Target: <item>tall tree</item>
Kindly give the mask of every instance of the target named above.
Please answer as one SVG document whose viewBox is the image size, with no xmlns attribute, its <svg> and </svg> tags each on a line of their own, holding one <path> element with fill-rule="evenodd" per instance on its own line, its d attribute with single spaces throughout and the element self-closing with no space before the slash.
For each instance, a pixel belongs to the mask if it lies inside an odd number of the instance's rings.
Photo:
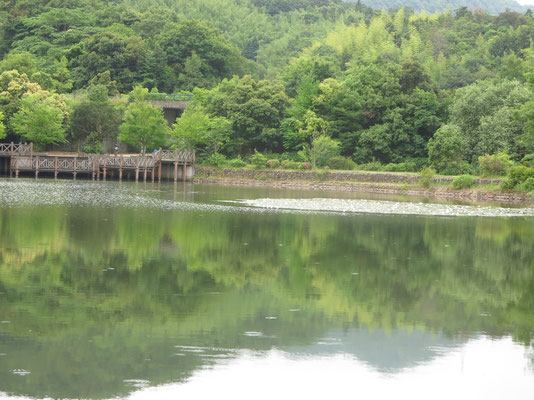
<svg viewBox="0 0 534 400">
<path fill-rule="evenodd" d="M 123 142 L 140 148 L 142 153 L 145 154 L 147 149 L 153 149 L 165 144 L 168 131 L 168 127 L 161 108 L 155 107 L 147 102 L 148 93 L 148 89 L 137 86 L 131 93 L 132 102 L 128 105 L 123 122 L 120 126 L 120 132 L 118 139 Z"/>
</svg>

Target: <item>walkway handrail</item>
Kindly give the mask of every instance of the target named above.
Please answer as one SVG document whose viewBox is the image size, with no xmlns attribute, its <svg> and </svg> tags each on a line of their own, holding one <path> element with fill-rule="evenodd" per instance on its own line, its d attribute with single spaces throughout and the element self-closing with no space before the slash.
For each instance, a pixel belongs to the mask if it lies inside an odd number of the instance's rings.
<svg viewBox="0 0 534 400">
<path fill-rule="evenodd" d="M 0 143 L 0 154 L 13 155 L 17 154 L 18 155 L 25 155 L 32 154 L 33 150 L 33 143 L 16 143 L 12 142 L 10 143 Z"/>
</svg>

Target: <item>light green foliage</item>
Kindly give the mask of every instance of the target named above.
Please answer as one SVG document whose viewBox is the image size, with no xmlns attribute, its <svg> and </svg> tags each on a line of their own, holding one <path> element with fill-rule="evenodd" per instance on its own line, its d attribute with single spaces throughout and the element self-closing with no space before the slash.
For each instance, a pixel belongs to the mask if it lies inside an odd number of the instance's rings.
<svg viewBox="0 0 534 400">
<path fill-rule="evenodd" d="M 518 189 L 523 182 L 530 178 L 534 178 L 534 168 L 530 167 L 522 166 L 514 166 L 509 169 L 508 174 L 505 180 L 503 180 L 503 188 L 506 190 L 514 189 L 514 188 Z"/>
<path fill-rule="evenodd" d="M 462 175 L 454 178 L 452 184 L 455 189 L 464 189 L 471 188 L 475 183 L 475 179 L 473 176 L 469 175 Z"/>
<path fill-rule="evenodd" d="M 425 188 L 430 188 L 433 184 L 434 178 L 436 174 L 436 171 L 430 167 L 426 167 L 421 170 L 420 175 L 419 184 Z"/>
<path fill-rule="evenodd" d="M 165 145 L 168 131 L 167 124 L 163 116 L 163 110 L 153 106 L 145 101 L 148 94 L 148 89 L 137 86 L 131 93 L 133 100 L 128 106 L 122 123 L 119 128 L 120 132 L 118 139 L 123 142 L 130 144 L 140 149 L 143 154 L 148 149 L 153 149 Z"/>
<path fill-rule="evenodd" d="M 231 123 L 225 117 L 210 117 L 207 113 L 204 108 L 198 105 L 193 105 L 188 107 L 182 116 L 173 125 L 170 133 L 175 146 L 179 148 L 196 149 L 204 149 L 211 153 L 217 153 L 227 140 L 231 132 Z"/>
<path fill-rule="evenodd" d="M 256 150 L 255 151 L 250 157 L 250 163 L 255 167 L 253 168 L 260 169 L 265 168 L 267 163 L 268 158 L 264 155 Z"/>
<path fill-rule="evenodd" d="M 37 148 L 43 148 L 50 144 L 58 144 L 66 141 L 65 135 L 64 120 L 68 115 L 65 111 L 66 107 L 63 99 L 56 95 L 47 95 L 44 91 L 39 93 L 31 94 L 24 96 L 21 101 L 20 108 L 12 117 L 10 122 L 14 132 L 28 141 L 34 142 Z"/>
<path fill-rule="evenodd" d="M 318 153 L 318 144 L 323 144 L 322 142 L 318 142 L 318 140 L 321 136 L 326 135 L 328 127 L 327 123 L 323 119 L 319 117 L 312 111 L 308 110 L 305 115 L 303 123 L 301 126 L 300 131 L 303 136 L 307 138 L 308 150 L 310 152 L 312 161 L 312 166 L 315 170 Z M 328 147 L 332 148 L 331 142 L 325 141 L 323 147 L 327 148 Z"/>
<path fill-rule="evenodd" d="M 459 164 L 462 160 L 465 153 L 464 144 L 461 135 L 460 128 L 451 124 L 447 124 L 438 129 L 435 134 L 434 137 L 429 140 L 428 145 L 429 160 L 432 166 L 441 172 L 448 168 Z"/>
<path fill-rule="evenodd" d="M 4 116 L 3 112 L 0 111 L 0 139 L 2 139 L 6 136 L 5 129 L 5 125 L 3 121 L 4 120 Z"/>
<path fill-rule="evenodd" d="M 239 157 L 227 161 L 228 166 L 234 168 L 242 168 L 246 166 L 247 165 L 246 162 Z"/>
<path fill-rule="evenodd" d="M 224 167 L 227 162 L 226 158 L 227 157 L 222 154 L 218 153 L 213 153 L 215 154 L 212 154 L 206 158 L 205 163 L 209 165 L 219 167 L 219 168 Z"/>
<path fill-rule="evenodd" d="M 519 186 L 520 190 L 527 193 L 531 193 L 534 192 L 534 177 L 529 177 L 531 178 L 528 178 Z"/>
<path fill-rule="evenodd" d="M 458 127 L 466 149 L 466 156 L 468 161 L 476 161 L 477 157 L 486 154 L 491 154 L 503 150 L 513 151 L 517 149 L 516 141 L 522 133 L 521 126 L 514 122 L 515 109 L 526 103 L 532 96 L 532 92 L 523 85 L 515 81 L 504 81 L 495 83 L 484 81 L 457 90 L 451 110 L 450 122 Z"/>
<path fill-rule="evenodd" d="M 504 152 L 501 152 L 496 154 L 490 155 L 487 154 L 478 158 L 481 173 L 485 176 L 502 176 L 506 175 L 510 167 L 513 166 L 513 162 L 508 154 Z"/>
<path fill-rule="evenodd" d="M 354 162 L 350 159 L 346 157 L 340 156 L 335 156 L 328 159 L 327 164 L 326 162 L 328 168 L 335 170 L 351 170 L 355 168 L 356 166 Z"/>
<path fill-rule="evenodd" d="M 340 150 L 339 142 L 325 135 L 322 135 L 314 140 L 313 146 L 315 149 L 316 159 L 316 163 L 318 167 L 322 167 L 326 166 L 329 160 L 334 157 L 339 156 Z"/>
</svg>

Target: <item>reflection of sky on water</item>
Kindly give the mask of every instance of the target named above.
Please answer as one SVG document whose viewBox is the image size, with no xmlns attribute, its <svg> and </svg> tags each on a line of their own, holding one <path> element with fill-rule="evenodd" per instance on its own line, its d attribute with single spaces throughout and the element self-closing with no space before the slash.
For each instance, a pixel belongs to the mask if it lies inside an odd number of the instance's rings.
<svg viewBox="0 0 534 400">
<path fill-rule="evenodd" d="M 516 344 L 509 338 L 493 340 L 482 336 L 450 351 L 445 350 L 440 356 L 394 374 L 382 372 L 351 354 L 341 352 L 333 355 L 313 355 L 295 354 L 277 350 L 261 353 L 242 351 L 237 358 L 220 362 L 214 367 L 197 371 L 184 384 L 172 384 L 143 389 L 129 396 L 131 400 L 192 398 L 205 399 L 211 398 L 254 399 L 323 399 L 329 398 L 395 399 L 532 399 L 534 392 L 534 377 L 524 347 Z"/>
<path fill-rule="evenodd" d="M 308 346 L 295 346 L 284 349 L 290 354 L 300 357 L 322 357 L 333 354 L 343 354 L 353 356 L 373 369 L 385 373 L 397 373 L 406 368 L 411 368 L 429 362 L 433 359 L 462 345 L 466 341 L 456 338 L 448 338 L 444 335 L 418 330 L 409 331 L 400 329 L 388 332 L 382 330 L 352 329 L 347 331 L 331 330 L 315 344 Z"/>
</svg>

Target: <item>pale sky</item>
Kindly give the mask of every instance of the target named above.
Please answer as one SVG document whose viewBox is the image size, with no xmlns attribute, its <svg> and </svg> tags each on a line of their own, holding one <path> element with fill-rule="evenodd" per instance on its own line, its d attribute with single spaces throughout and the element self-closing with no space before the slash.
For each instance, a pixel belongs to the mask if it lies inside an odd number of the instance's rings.
<svg viewBox="0 0 534 400">
<path fill-rule="evenodd" d="M 534 0 L 516 0 L 519 4 L 524 5 L 534 5 Z"/>
</svg>

